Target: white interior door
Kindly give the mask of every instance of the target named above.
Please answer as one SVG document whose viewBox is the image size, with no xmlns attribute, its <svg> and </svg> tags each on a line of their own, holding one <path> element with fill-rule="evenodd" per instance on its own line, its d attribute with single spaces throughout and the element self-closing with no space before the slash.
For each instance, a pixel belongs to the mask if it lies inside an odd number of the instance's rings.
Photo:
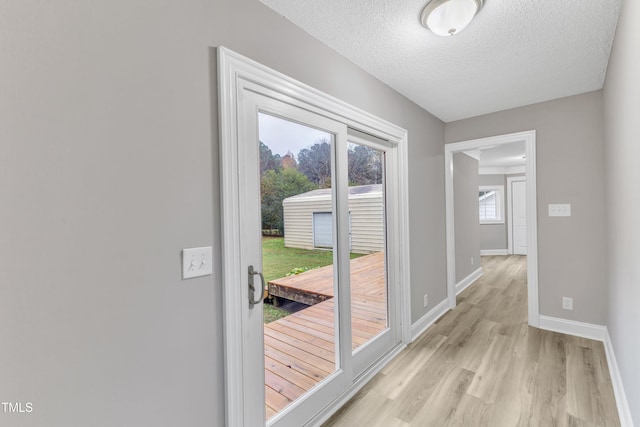
<svg viewBox="0 0 640 427">
<path fill-rule="evenodd" d="M 511 233 L 513 241 L 512 245 L 514 254 L 525 255 L 527 254 L 527 227 L 526 204 L 526 180 L 511 180 L 511 208 L 512 212 Z"/>
</svg>

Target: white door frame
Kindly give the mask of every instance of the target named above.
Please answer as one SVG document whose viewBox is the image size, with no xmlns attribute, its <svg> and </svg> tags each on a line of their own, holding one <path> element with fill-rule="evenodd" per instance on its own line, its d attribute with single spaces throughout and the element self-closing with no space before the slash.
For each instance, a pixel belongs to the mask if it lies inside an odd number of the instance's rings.
<svg viewBox="0 0 640 427">
<path fill-rule="evenodd" d="M 514 254 L 513 235 L 513 215 L 512 192 L 512 183 L 522 181 L 526 182 L 528 177 L 524 176 L 507 177 L 507 198 L 508 220 L 507 224 L 508 244 L 508 254 Z"/>
<path fill-rule="evenodd" d="M 255 410 L 256 406 L 264 403 L 244 402 L 244 391 L 242 311 L 233 308 L 244 302 L 243 293 L 246 278 L 240 260 L 240 231 L 239 174 L 242 155 L 239 151 L 238 136 L 238 99 L 243 96 L 243 87 L 247 82 L 275 93 L 274 97 L 328 118 L 339 121 L 350 127 L 386 140 L 397 148 L 398 158 L 398 181 L 392 190 L 398 195 L 397 212 L 395 224 L 391 224 L 397 234 L 396 245 L 387 249 L 396 254 L 398 283 L 394 283 L 397 294 L 396 300 L 401 326 L 402 342 L 353 383 L 336 401 L 334 406 L 327 408 L 313 421 L 320 422 L 337 409 L 337 405 L 352 395 L 380 370 L 388 361 L 411 341 L 409 225 L 408 170 L 408 138 L 406 130 L 317 90 L 223 47 L 218 47 L 218 74 L 220 149 L 220 184 L 222 251 L 222 273 L 224 336 L 226 425 L 243 427 L 245 407 Z"/>
<path fill-rule="evenodd" d="M 526 191 L 527 211 L 527 243 L 528 247 L 527 264 L 528 310 L 528 324 L 537 328 L 539 324 L 538 278 L 537 229 L 536 180 L 536 134 L 535 130 L 521 132 L 445 144 L 445 181 L 446 215 L 447 267 L 447 290 L 449 307 L 453 309 L 456 305 L 455 250 L 454 198 L 453 173 L 453 153 L 479 149 L 521 141 L 525 141 L 526 151 L 526 167 L 527 187 Z"/>
</svg>

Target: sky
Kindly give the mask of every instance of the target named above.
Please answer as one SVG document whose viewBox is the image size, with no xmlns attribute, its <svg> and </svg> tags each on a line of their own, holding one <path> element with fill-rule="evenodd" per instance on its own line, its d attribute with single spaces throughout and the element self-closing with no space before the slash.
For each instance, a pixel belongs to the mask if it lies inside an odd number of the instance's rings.
<svg viewBox="0 0 640 427">
<path fill-rule="evenodd" d="M 290 150 L 296 157 L 301 148 L 307 148 L 313 145 L 321 139 L 330 139 L 331 134 L 319 130 L 265 114 L 259 112 L 259 139 L 270 148 L 273 153 L 283 156 Z"/>
</svg>

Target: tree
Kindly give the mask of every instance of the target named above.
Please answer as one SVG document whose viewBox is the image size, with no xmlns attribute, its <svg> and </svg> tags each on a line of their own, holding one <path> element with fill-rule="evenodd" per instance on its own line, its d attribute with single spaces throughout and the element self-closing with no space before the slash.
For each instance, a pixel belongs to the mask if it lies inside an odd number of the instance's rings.
<svg viewBox="0 0 640 427">
<path fill-rule="evenodd" d="M 350 144 L 348 151 L 348 167 L 349 185 L 357 185 L 382 184 L 382 152 L 372 148 L 362 145 L 354 144 Z"/>
<path fill-rule="evenodd" d="M 349 185 L 353 186 L 358 185 L 381 184 L 383 177 L 383 152 L 363 145 L 355 144 L 349 144 L 348 153 L 348 167 Z M 322 140 L 308 148 L 301 150 L 298 155 L 298 170 L 306 175 L 311 182 L 315 183 L 321 188 L 327 188 L 331 186 L 331 145 L 326 140 Z"/>
<path fill-rule="evenodd" d="M 287 169 L 288 168 L 292 168 L 297 169 L 297 163 L 292 152 L 291 154 L 291 151 L 288 151 L 286 155 L 282 158 L 281 164 L 283 168 Z"/>
<path fill-rule="evenodd" d="M 277 229 L 284 233 L 283 207 L 282 203 L 285 198 L 306 192 L 317 188 L 306 176 L 297 170 L 292 168 L 287 168 L 278 170 L 267 170 L 261 180 L 262 229 Z"/>
<path fill-rule="evenodd" d="M 265 172 L 269 170 L 277 170 L 281 169 L 281 159 L 280 155 L 276 154 L 274 155 L 269 147 L 260 140 L 260 170 L 261 176 L 264 176 Z"/>
<path fill-rule="evenodd" d="M 311 147 L 300 150 L 298 157 L 298 170 L 304 174 L 312 182 L 318 185 L 319 188 L 328 188 L 331 184 L 331 146 L 326 139 L 322 139 Z"/>
</svg>

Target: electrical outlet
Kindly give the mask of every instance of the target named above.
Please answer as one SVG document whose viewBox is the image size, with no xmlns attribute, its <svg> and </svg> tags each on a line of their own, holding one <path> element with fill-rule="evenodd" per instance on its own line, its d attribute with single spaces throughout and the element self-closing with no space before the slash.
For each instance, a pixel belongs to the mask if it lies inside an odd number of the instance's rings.
<svg viewBox="0 0 640 427">
<path fill-rule="evenodd" d="M 423 304 L 425 308 L 428 306 L 428 296 L 426 293 L 423 298 Z"/>
<path fill-rule="evenodd" d="M 573 310 L 573 298 L 565 297 L 563 297 L 562 300 L 562 308 L 566 310 Z"/>
</svg>

